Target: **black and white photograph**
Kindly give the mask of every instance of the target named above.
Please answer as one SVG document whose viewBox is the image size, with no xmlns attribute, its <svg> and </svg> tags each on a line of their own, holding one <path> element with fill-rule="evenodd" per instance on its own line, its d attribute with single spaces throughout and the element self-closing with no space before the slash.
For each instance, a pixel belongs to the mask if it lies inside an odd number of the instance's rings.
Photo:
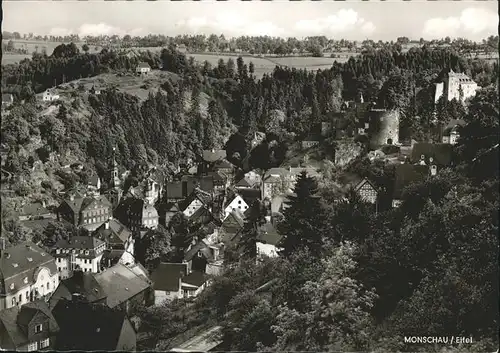
<svg viewBox="0 0 500 353">
<path fill-rule="evenodd" d="M 203 1 L 6 0 L 2 2 L 1 115 L 0 351 L 251 352 L 349 352 L 492 353 L 499 348 L 499 28 L 498 1 L 238 1 Z"/>
</svg>

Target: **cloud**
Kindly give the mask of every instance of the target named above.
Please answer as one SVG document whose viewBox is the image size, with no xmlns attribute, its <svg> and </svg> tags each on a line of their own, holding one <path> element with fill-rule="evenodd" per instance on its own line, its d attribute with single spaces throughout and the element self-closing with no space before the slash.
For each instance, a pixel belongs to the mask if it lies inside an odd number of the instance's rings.
<svg viewBox="0 0 500 353">
<path fill-rule="evenodd" d="M 295 30 L 304 36 L 315 35 L 325 35 L 344 34 L 348 32 L 354 32 L 359 31 L 365 35 L 372 34 L 376 28 L 372 22 L 367 22 L 364 18 L 360 17 L 357 12 L 352 9 L 342 9 L 337 12 L 327 17 L 310 20 L 301 20 L 295 23 Z"/>
<path fill-rule="evenodd" d="M 103 23 L 99 23 L 97 24 L 84 24 L 80 26 L 77 30 L 62 28 L 57 27 L 50 30 L 49 34 L 55 36 L 63 36 L 73 34 L 77 34 L 81 37 L 89 36 L 110 35 L 118 35 L 122 36 L 126 34 L 133 36 L 140 36 L 145 34 L 145 31 L 141 28 L 137 28 L 130 30 L 126 30 Z"/>
<path fill-rule="evenodd" d="M 497 14 L 482 8 L 466 8 L 461 12 L 460 16 L 443 18 L 432 18 L 426 21 L 422 32 L 424 37 L 431 39 L 440 39 L 447 36 L 454 37 L 474 37 L 478 38 L 482 37 L 486 34 L 495 34 L 498 28 L 498 18 Z"/>
<path fill-rule="evenodd" d="M 279 36 L 285 33 L 284 29 L 269 21 L 259 22 L 252 22 L 245 18 L 242 13 L 230 12 L 218 13 L 214 18 L 200 17 L 193 17 L 181 20 L 176 23 L 176 26 L 179 30 L 194 34 L 201 33 L 215 33 L 217 34 L 222 33 L 227 36 L 243 36 L 241 35 L 256 36 L 266 35 L 273 36 Z"/>
</svg>

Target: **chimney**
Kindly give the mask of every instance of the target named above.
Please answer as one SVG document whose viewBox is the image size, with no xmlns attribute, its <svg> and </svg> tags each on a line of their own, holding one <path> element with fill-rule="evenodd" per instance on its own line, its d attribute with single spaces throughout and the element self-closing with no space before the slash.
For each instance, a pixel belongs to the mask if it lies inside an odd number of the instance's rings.
<svg viewBox="0 0 500 353">
<path fill-rule="evenodd" d="M 108 230 L 110 225 L 109 222 L 109 220 L 104 223 L 105 225 L 105 229 Z"/>
<path fill-rule="evenodd" d="M 45 200 L 42 200 L 42 207 L 46 208 L 44 207 L 46 207 L 46 204 Z"/>
</svg>

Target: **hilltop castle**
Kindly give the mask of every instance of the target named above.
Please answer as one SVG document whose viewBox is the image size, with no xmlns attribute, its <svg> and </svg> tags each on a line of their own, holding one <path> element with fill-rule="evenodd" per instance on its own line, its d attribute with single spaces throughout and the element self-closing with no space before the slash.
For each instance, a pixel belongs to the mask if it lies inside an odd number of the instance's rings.
<svg viewBox="0 0 500 353">
<path fill-rule="evenodd" d="M 442 82 L 436 84 L 435 97 L 435 104 L 443 95 L 447 101 L 451 101 L 453 99 L 463 102 L 468 98 L 475 96 L 478 86 L 472 79 L 463 73 L 456 73 L 451 69 Z"/>
</svg>

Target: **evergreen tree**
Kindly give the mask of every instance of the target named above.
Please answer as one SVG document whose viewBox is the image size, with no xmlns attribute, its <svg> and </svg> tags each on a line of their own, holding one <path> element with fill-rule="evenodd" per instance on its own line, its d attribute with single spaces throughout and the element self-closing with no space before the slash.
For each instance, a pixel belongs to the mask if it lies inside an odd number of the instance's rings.
<svg viewBox="0 0 500 353">
<path fill-rule="evenodd" d="M 282 253 L 286 258 L 301 248 L 307 248 L 313 256 L 318 257 L 322 250 L 323 242 L 323 238 L 325 231 L 324 212 L 319 198 L 316 194 L 317 190 L 317 182 L 311 177 L 307 176 L 307 174 L 304 170 L 299 176 L 294 191 L 294 195 L 289 197 L 288 206 L 283 213 L 285 220 L 280 226 L 279 230 L 284 236 L 282 243 L 283 250 Z"/>
<path fill-rule="evenodd" d="M 240 252 L 244 260 L 245 259 L 255 259 L 257 255 L 257 246 L 258 228 L 265 223 L 265 218 L 266 210 L 260 202 L 256 202 L 251 205 L 246 217 L 241 239 L 240 246 Z"/>
</svg>

